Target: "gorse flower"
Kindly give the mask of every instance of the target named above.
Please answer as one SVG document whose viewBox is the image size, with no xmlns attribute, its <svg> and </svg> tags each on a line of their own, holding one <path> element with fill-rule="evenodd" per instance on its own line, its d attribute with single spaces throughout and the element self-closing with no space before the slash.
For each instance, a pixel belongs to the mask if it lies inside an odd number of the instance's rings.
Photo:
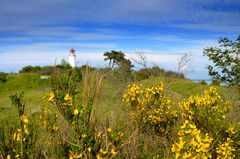
<svg viewBox="0 0 240 159">
<path fill-rule="evenodd" d="M 226 141 L 217 147 L 217 159 L 234 159 L 235 157 L 236 156 L 232 153 L 236 150 L 233 148 L 233 140 L 231 138 L 227 138 L 227 141 Z"/>
<path fill-rule="evenodd" d="M 22 136 L 21 129 L 17 129 L 17 133 L 14 133 L 13 136 L 13 140 L 20 141 L 21 139 L 21 134 Z"/>
<path fill-rule="evenodd" d="M 21 115 L 23 116 L 20 116 L 20 120 L 24 123 L 22 124 L 28 124 L 29 122 L 26 116 L 25 115 Z"/>
<path fill-rule="evenodd" d="M 196 95 L 190 96 L 189 99 L 179 103 L 179 107 L 183 117 L 187 118 L 191 120 L 194 118 L 196 119 L 199 117 L 196 115 L 206 115 L 211 117 L 215 117 L 215 120 L 220 120 L 225 119 L 226 115 L 229 111 L 231 107 L 231 104 L 228 102 L 224 102 L 220 95 L 216 92 L 216 88 L 212 87 L 209 90 L 205 91 L 203 95 L 202 96 Z"/>
<path fill-rule="evenodd" d="M 161 134 L 166 134 L 170 131 L 170 127 L 174 124 L 177 119 L 177 111 L 173 111 L 173 104 L 169 98 L 165 95 L 164 94 L 164 87 L 162 83 L 159 83 L 158 85 L 151 87 L 147 88 L 143 88 L 137 84 L 129 85 L 128 88 L 123 97 L 124 104 L 129 107 L 133 109 L 132 113 L 132 117 L 133 121 L 138 122 L 139 125 L 144 125 L 145 128 L 150 127 L 154 129 L 157 132 Z"/>
<path fill-rule="evenodd" d="M 176 159 L 185 158 L 197 158 L 202 159 L 207 158 L 211 158 L 210 147 L 213 140 L 208 134 L 202 134 L 200 130 L 198 130 L 194 124 L 190 123 L 190 121 L 186 120 L 185 120 L 184 124 L 181 126 L 179 131 L 178 132 L 178 137 L 179 135 L 178 141 L 173 144 L 171 149 Z"/>
<path fill-rule="evenodd" d="M 73 100 L 71 96 L 67 93 L 64 98 L 65 104 L 65 105 L 69 106 L 73 106 Z"/>
<path fill-rule="evenodd" d="M 79 113 L 79 110 L 78 109 L 74 109 L 73 115 L 74 114 L 76 117 Z"/>
<path fill-rule="evenodd" d="M 49 93 L 43 97 L 45 99 L 49 102 L 53 104 L 54 102 L 55 104 L 56 99 L 55 94 L 52 92 Z"/>
</svg>

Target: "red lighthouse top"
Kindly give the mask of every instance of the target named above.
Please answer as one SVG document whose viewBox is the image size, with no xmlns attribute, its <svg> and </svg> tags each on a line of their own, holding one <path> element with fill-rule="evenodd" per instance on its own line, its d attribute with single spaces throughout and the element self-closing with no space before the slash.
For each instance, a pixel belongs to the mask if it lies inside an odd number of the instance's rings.
<svg viewBox="0 0 240 159">
<path fill-rule="evenodd" d="M 70 53 L 73 53 L 73 55 L 75 51 L 72 47 L 70 50 Z"/>
</svg>

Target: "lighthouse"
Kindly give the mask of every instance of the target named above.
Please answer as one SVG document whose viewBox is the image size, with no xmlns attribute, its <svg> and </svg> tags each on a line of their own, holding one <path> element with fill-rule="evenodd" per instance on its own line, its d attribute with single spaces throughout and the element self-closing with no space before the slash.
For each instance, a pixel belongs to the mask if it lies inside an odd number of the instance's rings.
<svg viewBox="0 0 240 159">
<path fill-rule="evenodd" d="M 75 51 L 72 47 L 70 50 L 69 57 L 69 63 L 72 68 L 76 67 L 76 58 Z"/>
</svg>

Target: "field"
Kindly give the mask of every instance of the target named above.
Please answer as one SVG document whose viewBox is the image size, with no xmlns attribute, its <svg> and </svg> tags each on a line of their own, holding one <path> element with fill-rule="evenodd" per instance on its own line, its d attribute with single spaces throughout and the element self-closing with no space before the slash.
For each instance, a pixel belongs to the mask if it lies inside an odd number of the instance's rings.
<svg viewBox="0 0 240 159">
<path fill-rule="evenodd" d="M 239 144 L 240 134 L 239 99 L 238 95 L 234 89 L 216 86 L 216 90 L 207 85 L 203 85 L 184 79 L 180 79 L 165 77 L 152 77 L 138 82 L 120 81 L 117 85 L 111 75 L 97 71 L 90 71 L 84 73 L 81 81 L 70 82 L 72 76 L 62 75 L 53 76 L 52 79 L 44 80 L 40 79 L 40 75 L 36 73 L 13 74 L 8 76 L 8 81 L 4 83 L 0 83 L 0 120 L 4 127 L 1 127 L 1 141 L 0 146 L 3 158 L 109 158 L 190 158 L 194 157 L 199 158 L 220 158 L 224 157 L 231 158 L 236 158 L 240 156 Z M 19 115 L 19 109 L 11 103 L 9 96 L 14 95 L 22 91 L 26 105 L 24 114 Z M 2 141 L 9 142 L 7 147 Z M 15 99 L 21 98 L 18 94 Z M 6 133 L 4 139 L 2 132 Z M 209 91 L 202 95 L 205 90 Z M 231 101 L 231 104 L 226 102 L 224 101 Z M 196 103 L 192 101 L 196 99 Z M 20 138 L 16 138 L 19 134 Z"/>
</svg>

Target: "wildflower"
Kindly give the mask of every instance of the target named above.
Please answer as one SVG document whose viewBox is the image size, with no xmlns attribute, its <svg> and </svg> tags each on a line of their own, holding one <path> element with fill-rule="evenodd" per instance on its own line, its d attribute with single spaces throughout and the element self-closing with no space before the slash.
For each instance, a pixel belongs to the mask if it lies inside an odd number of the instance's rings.
<svg viewBox="0 0 240 159">
<path fill-rule="evenodd" d="M 228 128 L 226 132 L 227 132 L 233 135 L 234 134 L 236 133 L 235 128 L 236 127 L 232 126 Z"/>
<path fill-rule="evenodd" d="M 111 128 L 108 128 L 107 131 L 108 132 L 110 133 L 112 130 Z"/>
<path fill-rule="evenodd" d="M 88 151 L 91 152 L 91 147 L 88 147 Z"/>
<path fill-rule="evenodd" d="M 217 148 L 217 159 L 227 158 L 228 159 L 234 159 L 235 157 L 236 156 L 232 153 L 236 150 L 232 147 L 233 143 L 232 145 L 233 142 L 231 138 L 227 138 L 227 139 L 228 140 L 223 143 L 218 147 Z"/>
<path fill-rule="evenodd" d="M 14 133 L 13 135 L 13 139 L 17 141 L 20 141 L 21 139 L 21 129 L 17 129 L 17 133 Z"/>
<path fill-rule="evenodd" d="M 28 124 L 29 122 L 26 116 L 24 115 L 23 114 L 20 118 L 20 119 L 24 124 Z"/>
<path fill-rule="evenodd" d="M 24 132 L 27 136 L 28 135 L 30 134 L 27 128 L 24 128 Z"/>
<path fill-rule="evenodd" d="M 173 144 L 171 150 L 174 154 L 175 158 L 211 158 L 211 154 L 209 152 L 210 144 L 211 144 L 213 139 L 207 134 L 203 135 L 200 130 L 197 130 L 196 126 L 188 121 L 189 120 L 185 120 L 184 124 L 180 127 L 180 129 L 178 133 L 179 137 L 179 141 Z"/>
<path fill-rule="evenodd" d="M 97 159 L 102 159 L 101 155 L 99 153 L 96 155 Z"/>
<path fill-rule="evenodd" d="M 73 113 L 76 117 L 79 113 L 78 109 L 74 109 L 74 113 Z"/>
<path fill-rule="evenodd" d="M 66 101 L 72 100 L 71 96 L 68 95 L 70 94 L 66 94 L 64 98 L 65 102 Z"/>
<path fill-rule="evenodd" d="M 71 152 L 70 150 L 69 159 L 78 159 L 83 157 L 82 153 L 78 154 L 73 154 L 72 150 Z"/>
<path fill-rule="evenodd" d="M 106 151 L 101 148 L 100 151 L 101 154 L 105 155 L 109 152 L 107 151 Z"/>
<path fill-rule="evenodd" d="M 45 96 L 44 95 L 44 100 L 45 98 L 48 102 L 53 103 L 55 102 L 55 96 L 53 92 L 51 92 Z"/>
<path fill-rule="evenodd" d="M 111 153 L 112 155 L 116 155 L 117 153 L 115 149 L 113 149 L 115 148 L 111 149 Z"/>
<path fill-rule="evenodd" d="M 53 124 L 53 129 L 54 131 L 58 131 L 59 127 L 54 125 Z"/>
<path fill-rule="evenodd" d="M 101 132 L 98 132 L 97 135 L 97 137 L 100 137 L 101 136 Z"/>
<path fill-rule="evenodd" d="M 69 106 L 72 106 L 73 105 L 73 101 L 72 97 L 68 94 L 66 94 L 64 98 L 64 99 L 66 103 L 65 104 Z"/>
<path fill-rule="evenodd" d="M 87 135 L 85 133 L 80 136 L 83 138 L 85 138 Z"/>
<path fill-rule="evenodd" d="M 11 159 L 11 156 L 9 155 L 8 154 L 6 159 Z"/>
</svg>

